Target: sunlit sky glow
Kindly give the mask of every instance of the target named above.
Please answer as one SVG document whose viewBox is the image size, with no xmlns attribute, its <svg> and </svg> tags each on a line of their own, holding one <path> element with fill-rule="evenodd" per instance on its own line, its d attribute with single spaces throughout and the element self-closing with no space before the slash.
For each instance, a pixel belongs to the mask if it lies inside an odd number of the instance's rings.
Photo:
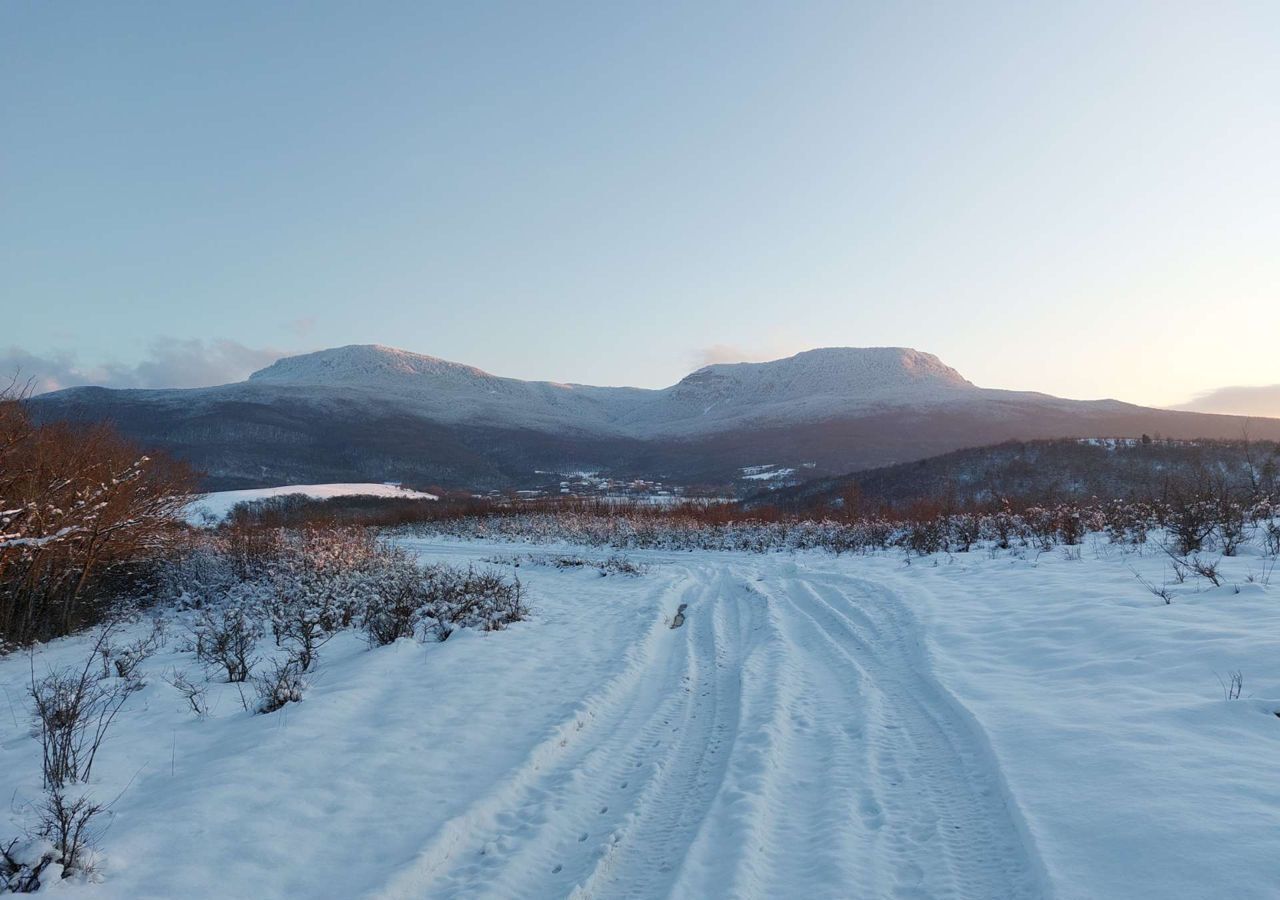
<svg viewBox="0 0 1280 900">
<path fill-rule="evenodd" d="M 706 361 L 771 358 L 815 346 L 906 345 L 933 352 L 978 384 L 1172 406 L 1219 387 L 1280 385 L 1280 3 L 1000 4 L 715 3 L 571 4 L 58 4 L 14 2 L 0 7 L 0 361 L 59 382 L 202 383 L 240 377 L 279 353 L 352 343 L 383 343 L 466 362 L 505 376 L 664 387 Z M 1280 410 L 1279 390 L 1247 394 L 1257 411 Z"/>
</svg>

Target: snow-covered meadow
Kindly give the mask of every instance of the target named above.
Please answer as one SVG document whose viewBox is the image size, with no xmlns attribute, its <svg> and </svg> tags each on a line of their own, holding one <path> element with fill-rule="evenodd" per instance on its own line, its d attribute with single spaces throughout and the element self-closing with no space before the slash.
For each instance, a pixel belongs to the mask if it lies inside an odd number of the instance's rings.
<svg viewBox="0 0 1280 900">
<path fill-rule="evenodd" d="M 639 576 L 555 562 L 555 554 L 602 561 L 614 550 L 401 537 L 423 561 L 514 568 L 527 589 L 533 616 L 496 633 L 458 631 L 443 644 L 404 640 L 372 650 L 351 630 L 325 645 L 302 701 L 264 716 L 245 711 L 236 686 L 209 679 L 207 718 L 197 718 L 165 676 L 177 669 L 203 677 L 184 641 L 183 613 L 170 613 L 167 645 L 143 664 L 146 686 L 130 698 L 101 751 L 90 787 L 109 807 L 94 884 L 70 878 L 49 889 L 91 897 L 1064 897 L 1273 897 L 1280 880 L 1280 781 L 1280 612 L 1269 560 L 1253 545 L 1220 562 L 1220 587 L 1192 574 L 1178 584 L 1168 557 L 1152 546 L 1138 552 L 1091 534 L 1080 547 L 929 555 L 636 551 Z M 18 835 L 41 791 L 39 742 L 33 738 L 26 694 L 33 673 L 83 661 L 94 638 L 82 635 L 0 659 L 0 791 L 11 800 L 0 830 Z M 1236 671 L 1244 678 L 1239 700 L 1223 695 Z"/>
</svg>

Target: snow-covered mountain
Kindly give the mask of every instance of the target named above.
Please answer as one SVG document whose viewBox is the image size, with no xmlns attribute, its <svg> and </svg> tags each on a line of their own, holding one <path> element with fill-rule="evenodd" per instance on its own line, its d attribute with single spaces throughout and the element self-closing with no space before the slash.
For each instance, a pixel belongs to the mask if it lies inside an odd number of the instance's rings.
<svg viewBox="0 0 1280 900">
<path fill-rule="evenodd" d="M 496 376 L 474 367 L 393 348 L 374 345 L 351 345 L 285 358 L 251 375 L 246 384 L 257 387 L 273 386 L 319 390 L 363 391 L 442 423 L 501 423 L 513 426 L 599 432 L 615 431 L 628 410 L 655 392 L 632 388 L 607 388 L 514 379 Z"/>
<path fill-rule="evenodd" d="M 126 434 L 190 458 L 208 472 L 211 487 L 234 488 L 293 482 L 374 481 L 386 478 L 464 487 L 489 487 L 526 483 L 535 470 L 563 471 L 597 469 L 615 474 L 723 484 L 738 480 L 744 468 L 764 464 L 795 468 L 809 476 L 836 474 L 1009 439 L 1158 433 L 1172 437 L 1239 437 L 1240 421 L 1231 417 L 1153 410 L 1113 401 L 1072 401 L 1037 393 L 982 389 L 932 355 L 908 348 L 825 348 L 770 362 L 711 365 L 697 370 L 670 387 L 658 390 L 528 381 L 498 376 L 464 364 L 377 345 L 353 345 L 284 358 L 239 383 L 203 389 L 137 391 L 77 388 L 36 397 L 31 406 L 43 418 L 112 419 Z M 1254 427 L 1255 436 L 1280 438 L 1280 420 Z"/>
<path fill-rule="evenodd" d="M 819 421 L 879 408 L 923 408 L 1009 396 L 1006 392 L 983 392 L 933 355 L 906 348 L 831 348 L 812 350 L 771 362 L 709 365 L 694 372 L 667 389 L 651 390 L 520 380 L 492 375 L 477 368 L 432 357 L 375 345 L 352 345 L 286 358 L 250 376 L 249 384 L 369 391 L 441 422 L 500 422 L 527 427 L 545 427 L 642 437 L 658 434 L 695 434 L 719 431 L 730 425 Z"/>
</svg>

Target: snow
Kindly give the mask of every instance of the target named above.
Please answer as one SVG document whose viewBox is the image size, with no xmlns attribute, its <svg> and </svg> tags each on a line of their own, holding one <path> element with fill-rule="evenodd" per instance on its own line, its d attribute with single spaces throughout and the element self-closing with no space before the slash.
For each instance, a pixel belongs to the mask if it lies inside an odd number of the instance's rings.
<svg viewBox="0 0 1280 900">
<path fill-rule="evenodd" d="M 381 483 L 335 483 L 329 484 L 295 485 L 207 493 L 187 507 L 186 517 L 189 522 L 196 525 L 220 521 L 225 518 L 236 505 L 243 502 L 251 502 L 273 497 L 300 495 L 315 499 L 323 499 L 352 496 L 364 496 L 406 499 L 438 500 L 436 495 Z"/>
<path fill-rule="evenodd" d="M 785 478 L 794 474 L 796 470 L 790 467 L 776 467 L 772 464 L 767 464 L 743 467 L 740 471 L 744 479 L 748 480 L 765 481 Z"/>
<path fill-rule="evenodd" d="M 197 721 L 159 674 L 195 664 L 178 639 L 144 665 L 147 685 L 126 707 L 95 764 L 94 791 L 113 802 L 98 885 L 59 885 L 95 898 L 182 897 L 847 897 L 1263 898 L 1280 882 L 1280 785 L 1273 770 L 1280 751 L 1280 605 L 1257 555 L 1225 559 L 1223 588 L 1174 583 L 1172 605 L 1155 598 L 1134 575 L 1160 585 L 1169 563 L 1157 550 L 1129 554 L 1094 537 L 1077 554 L 974 553 L 931 557 L 635 552 L 645 575 L 601 577 L 596 570 L 520 565 L 535 610 L 531 620 L 490 635 L 461 631 L 444 644 L 399 643 L 372 651 L 350 633 L 327 644 L 304 701 L 267 716 L 244 712 L 233 685 L 211 684 L 212 716 Z M 23 714 L 30 662 L 16 653 L 0 659 L 0 685 L 10 704 L 0 735 L 0 794 L 12 798 L 0 830 L 17 835 L 24 804 L 39 796 L 39 750 Z M 519 551 L 510 544 L 405 540 L 425 560 L 465 564 Z M 84 659 L 92 638 L 82 635 L 39 648 L 35 671 Z M 1244 699 L 1225 700 L 1217 676 L 1243 672 Z M 689 604 L 681 628 L 668 625 L 680 604 Z M 590 558 L 613 551 L 564 548 Z"/>
</svg>

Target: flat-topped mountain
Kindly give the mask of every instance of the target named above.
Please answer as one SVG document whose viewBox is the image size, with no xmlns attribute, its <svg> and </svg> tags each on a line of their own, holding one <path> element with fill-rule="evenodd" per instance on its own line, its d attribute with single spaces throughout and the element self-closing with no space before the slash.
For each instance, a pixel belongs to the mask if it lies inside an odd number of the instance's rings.
<svg viewBox="0 0 1280 900">
<path fill-rule="evenodd" d="M 1072 401 L 1041 394 L 979 388 L 933 355 L 906 348 L 824 348 L 769 362 L 707 365 L 664 390 L 592 386 L 503 378 L 463 364 L 378 345 L 351 345 L 281 359 L 242 382 L 210 388 L 163 390 L 68 389 L 29 401 L 42 418 L 110 419 L 137 440 L 167 448 L 206 469 L 210 485 L 221 488 L 322 481 L 402 480 L 474 488 L 527 484 L 534 472 L 595 469 L 619 475 L 722 484 L 736 480 L 744 467 L 772 464 L 808 475 L 836 474 L 1003 440 L 1082 436 L 1239 437 L 1242 423 L 1237 418 L 1149 409 L 1113 401 Z M 1280 438 L 1280 419 L 1253 425 L 1254 436 Z"/>
<path fill-rule="evenodd" d="M 692 434 L 722 430 L 726 424 L 779 423 L 828 419 L 877 408 L 924 407 L 1027 396 L 979 389 L 935 356 L 907 348 L 824 348 L 769 362 L 710 365 L 697 370 L 667 389 L 651 390 L 522 380 L 495 376 L 477 368 L 429 356 L 376 345 L 352 345 L 286 358 L 251 375 L 247 384 L 372 391 L 441 422 L 495 422 L 534 427 L 549 426 L 607 434 L 626 434 L 641 438 L 658 434 Z"/>
</svg>

